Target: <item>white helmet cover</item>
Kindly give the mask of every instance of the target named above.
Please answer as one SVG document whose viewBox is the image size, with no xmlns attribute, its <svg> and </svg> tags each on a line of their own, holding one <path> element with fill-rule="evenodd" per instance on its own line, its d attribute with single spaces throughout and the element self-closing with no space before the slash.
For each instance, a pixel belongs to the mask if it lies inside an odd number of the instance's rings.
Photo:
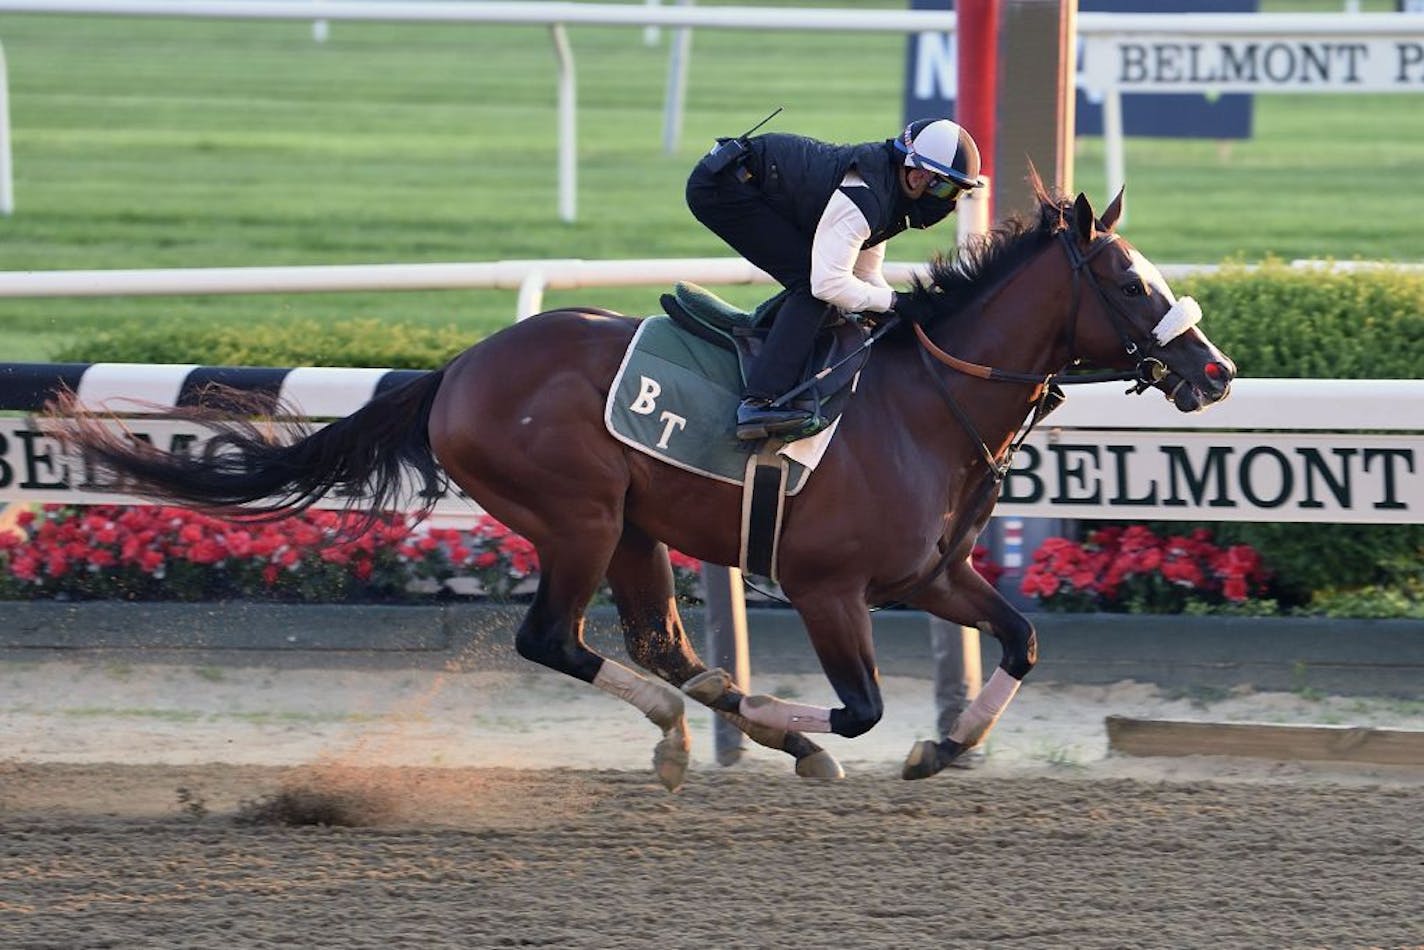
<svg viewBox="0 0 1424 950">
<path fill-rule="evenodd" d="M 966 189 L 978 188 L 984 183 L 979 179 L 980 157 L 976 143 L 965 129 L 947 118 L 928 121 L 921 120 L 910 124 L 896 141 L 896 149 L 905 154 L 904 164 L 909 167 L 929 170 L 945 177 Z"/>
</svg>

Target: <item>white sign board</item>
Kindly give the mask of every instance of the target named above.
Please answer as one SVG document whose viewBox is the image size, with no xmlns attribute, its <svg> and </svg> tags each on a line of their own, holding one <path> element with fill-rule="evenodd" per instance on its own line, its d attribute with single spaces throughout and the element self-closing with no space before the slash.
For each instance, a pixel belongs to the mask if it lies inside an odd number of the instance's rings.
<svg viewBox="0 0 1424 950">
<path fill-rule="evenodd" d="M 1397 523 L 1424 523 L 1424 434 L 1370 435 L 1272 432 L 1268 437 L 1241 432 L 1054 429 L 1037 432 L 1019 452 L 996 511 L 998 515 L 1146 520 Z M 0 499 L 74 504 L 135 503 L 143 500 L 126 493 L 122 484 L 102 484 L 56 443 L 21 418 L 0 419 Z M 162 420 L 130 419 L 129 430 L 168 451 L 201 453 L 205 434 L 203 428 Z M 481 509 L 459 492 L 444 495 L 435 506 L 436 514 L 469 516 Z M 341 507 L 346 499 L 335 496 L 323 500 L 320 507 Z M 420 507 L 412 489 L 408 508 Z"/>
<path fill-rule="evenodd" d="M 1424 435 L 1389 435 L 1270 433 L 1099 431 L 1063 429 L 1037 434 L 1024 445 L 1006 482 L 996 514 L 1020 517 L 1056 517 L 1140 520 L 1391 523 L 1424 523 Z"/>
<path fill-rule="evenodd" d="M 1122 92 L 1215 92 L 1292 93 L 1353 92 L 1424 92 L 1424 37 L 1287 36 L 1195 36 L 1179 34 L 1096 35 L 1085 38 L 1081 84 L 1095 92 L 1114 88 Z"/>
<path fill-rule="evenodd" d="M 156 502 L 128 492 L 123 484 L 100 480 L 82 460 L 66 452 L 60 443 L 42 433 L 25 418 L 0 418 L 0 501 L 85 505 L 104 504 L 152 504 Z M 123 426 L 133 435 L 169 452 L 200 454 L 210 433 L 204 427 L 170 420 L 131 418 Z M 436 501 L 434 513 L 453 517 L 479 515 L 483 510 L 453 486 Z M 416 475 L 401 507 L 409 511 L 421 508 Z M 330 494 L 314 506 L 333 509 L 347 507 L 348 497 Z M 310 432 L 323 427 L 317 423 L 302 427 Z M 279 431 L 295 427 L 276 424 L 272 427 Z"/>
</svg>

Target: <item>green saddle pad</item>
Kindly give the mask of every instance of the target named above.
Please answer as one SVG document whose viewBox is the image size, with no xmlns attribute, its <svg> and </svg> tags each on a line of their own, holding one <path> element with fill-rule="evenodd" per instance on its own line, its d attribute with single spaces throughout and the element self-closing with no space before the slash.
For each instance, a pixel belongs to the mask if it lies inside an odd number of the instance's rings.
<svg viewBox="0 0 1424 950">
<path fill-rule="evenodd" d="M 735 418 L 743 387 L 736 354 L 679 330 L 667 316 L 653 316 L 642 321 L 624 357 L 606 403 L 605 422 L 610 433 L 624 443 L 674 466 L 725 482 L 741 486 L 753 444 L 736 439 Z M 793 494 L 802 488 L 811 469 L 788 458 L 787 495 Z"/>
</svg>

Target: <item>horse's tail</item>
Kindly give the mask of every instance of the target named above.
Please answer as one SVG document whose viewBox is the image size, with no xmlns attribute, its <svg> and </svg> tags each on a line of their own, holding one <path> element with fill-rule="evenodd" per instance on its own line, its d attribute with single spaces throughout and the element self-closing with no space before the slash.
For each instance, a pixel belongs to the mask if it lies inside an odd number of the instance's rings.
<svg viewBox="0 0 1424 950">
<path fill-rule="evenodd" d="M 340 491 L 347 509 L 359 508 L 373 515 L 394 508 L 409 488 L 405 471 L 412 468 L 423 483 L 419 501 L 427 512 L 447 484 L 432 451 L 427 430 L 432 403 L 445 374 L 442 368 L 374 398 L 356 412 L 308 435 L 299 432 L 296 441 L 275 442 L 270 427 L 251 420 L 243 405 L 256 405 L 252 398 L 224 390 L 222 411 L 201 408 L 177 410 L 167 416 L 197 423 L 215 432 L 202 454 L 169 453 L 108 426 L 97 414 L 78 408 L 76 395 L 68 392 L 51 403 L 46 429 L 53 435 L 84 452 L 90 465 L 102 473 L 120 478 L 124 491 L 218 513 L 273 518 L 305 510 L 329 492 Z"/>
</svg>

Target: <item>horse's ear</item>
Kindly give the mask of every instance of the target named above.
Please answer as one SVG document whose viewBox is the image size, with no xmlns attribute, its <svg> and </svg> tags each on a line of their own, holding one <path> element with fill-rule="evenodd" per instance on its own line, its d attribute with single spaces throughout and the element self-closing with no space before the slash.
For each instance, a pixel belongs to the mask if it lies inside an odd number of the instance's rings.
<svg viewBox="0 0 1424 950">
<path fill-rule="evenodd" d="M 1123 205 L 1125 186 L 1123 186 L 1103 213 L 1101 217 L 1101 223 L 1105 229 L 1111 231 L 1120 217 Z"/>
<path fill-rule="evenodd" d="M 1034 163 L 1031 158 L 1028 161 L 1028 182 L 1037 200 L 1042 204 L 1050 204 L 1051 200 Z"/>
<path fill-rule="evenodd" d="M 1085 194 L 1080 192 L 1074 202 L 1074 224 L 1083 243 L 1091 243 L 1095 234 L 1093 210 L 1089 201 Z"/>
</svg>

